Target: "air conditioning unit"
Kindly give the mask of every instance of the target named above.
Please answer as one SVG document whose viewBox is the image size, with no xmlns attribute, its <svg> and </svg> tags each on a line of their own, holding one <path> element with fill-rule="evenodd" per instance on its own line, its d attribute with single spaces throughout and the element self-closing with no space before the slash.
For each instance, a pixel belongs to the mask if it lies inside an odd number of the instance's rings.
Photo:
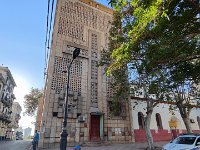
<svg viewBox="0 0 200 150">
<path fill-rule="evenodd" d="M 85 122 L 86 118 L 85 116 L 79 116 L 78 119 L 79 122 Z"/>
</svg>

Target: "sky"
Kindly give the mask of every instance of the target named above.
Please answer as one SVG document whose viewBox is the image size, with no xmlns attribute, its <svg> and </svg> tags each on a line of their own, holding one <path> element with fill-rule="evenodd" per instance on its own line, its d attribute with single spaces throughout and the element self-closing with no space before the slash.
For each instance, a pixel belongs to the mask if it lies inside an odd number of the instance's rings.
<svg viewBox="0 0 200 150">
<path fill-rule="evenodd" d="M 4 66 L 9 68 L 17 85 L 14 90 L 14 93 L 16 97 L 15 101 L 19 102 L 22 107 L 21 120 L 20 118 L 19 125 L 23 128 L 29 127 L 33 128 L 35 126 L 31 123 L 36 119 L 25 115 L 23 115 L 24 110 L 24 106 L 23 102 L 24 100 L 24 96 L 29 93 L 31 88 L 36 88 L 43 89 L 44 85 L 45 50 L 46 26 L 47 8 L 48 0 L 4 0 L 1 2 L 0 9 L 0 65 Z M 102 4 L 107 5 L 108 1 L 106 0 L 95 0 Z"/>
</svg>

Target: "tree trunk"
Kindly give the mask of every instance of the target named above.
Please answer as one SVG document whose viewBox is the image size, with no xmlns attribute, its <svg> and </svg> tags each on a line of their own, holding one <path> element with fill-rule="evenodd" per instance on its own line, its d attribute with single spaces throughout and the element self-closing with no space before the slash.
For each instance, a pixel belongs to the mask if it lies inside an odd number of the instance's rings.
<svg viewBox="0 0 200 150">
<path fill-rule="evenodd" d="M 192 133 L 191 123 L 190 122 L 190 118 L 188 117 L 182 117 L 183 119 L 183 121 L 187 130 L 187 133 Z"/>
<path fill-rule="evenodd" d="M 183 108 L 183 103 L 180 103 L 183 101 L 179 101 L 177 104 L 177 106 L 179 110 L 184 123 L 187 131 L 187 133 L 192 133 L 192 130 L 189 116 L 190 112 L 191 109 L 184 107 Z"/>
<path fill-rule="evenodd" d="M 150 128 L 150 124 L 151 120 L 152 111 L 148 111 L 150 112 L 147 111 L 147 115 L 145 118 L 145 129 L 146 135 L 148 146 L 148 150 L 153 150 L 154 146 L 153 139 Z"/>
</svg>

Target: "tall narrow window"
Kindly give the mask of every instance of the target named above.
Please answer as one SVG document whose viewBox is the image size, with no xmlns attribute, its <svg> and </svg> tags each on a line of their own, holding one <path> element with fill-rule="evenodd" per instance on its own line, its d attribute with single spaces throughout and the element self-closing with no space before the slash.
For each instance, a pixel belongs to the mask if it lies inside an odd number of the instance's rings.
<svg viewBox="0 0 200 150">
<path fill-rule="evenodd" d="M 138 112 L 138 119 L 139 129 L 144 129 L 144 117 L 142 112 Z"/>
<path fill-rule="evenodd" d="M 197 117 L 197 122 L 200 130 L 200 117 L 198 115 Z"/>
<path fill-rule="evenodd" d="M 161 117 L 159 113 L 156 113 L 156 120 L 158 129 L 163 129 Z"/>
</svg>

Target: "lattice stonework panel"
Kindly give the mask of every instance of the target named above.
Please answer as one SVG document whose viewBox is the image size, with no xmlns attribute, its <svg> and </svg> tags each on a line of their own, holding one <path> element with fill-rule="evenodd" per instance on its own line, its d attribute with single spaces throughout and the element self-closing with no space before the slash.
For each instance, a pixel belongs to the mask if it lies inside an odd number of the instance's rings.
<svg viewBox="0 0 200 150">
<path fill-rule="evenodd" d="M 97 94 L 97 83 L 92 82 L 91 85 L 91 103 L 98 103 Z"/>
<path fill-rule="evenodd" d="M 53 77 L 52 82 L 51 89 L 56 91 L 57 94 L 59 94 L 62 89 L 63 91 L 65 86 L 66 88 L 67 78 L 67 72 L 63 72 L 63 71 L 67 71 L 67 67 L 71 61 L 71 55 L 70 55 L 65 54 L 64 57 L 55 56 L 54 66 Z M 81 85 L 82 67 L 82 61 L 80 60 L 75 60 L 71 67 L 70 72 L 70 84 L 69 86 L 71 91 L 81 93 Z M 69 59 L 68 57 L 69 56 Z"/>
<path fill-rule="evenodd" d="M 97 35 L 96 34 L 92 34 L 91 39 L 91 57 L 93 58 L 97 58 L 98 51 L 97 42 Z"/>
<path fill-rule="evenodd" d="M 97 64 L 98 62 L 94 60 L 92 60 L 91 63 L 91 79 L 96 79 L 97 81 L 98 77 L 98 69 Z"/>
<path fill-rule="evenodd" d="M 111 100 L 113 95 L 113 91 L 111 86 L 112 80 L 110 77 L 106 77 L 106 92 L 107 90 L 106 96 L 108 101 L 110 101 Z"/>
<path fill-rule="evenodd" d="M 97 99 L 98 93 L 98 69 L 97 64 L 98 62 L 96 60 L 98 52 L 97 37 L 97 35 L 95 34 L 91 34 L 91 59 L 92 57 L 91 62 L 91 77 L 92 81 L 91 86 L 91 106 L 96 107 L 98 107 L 98 97 Z"/>
<path fill-rule="evenodd" d="M 84 30 L 83 32 L 84 26 L 86 26 L 90 27 L 96 30 L 99 30 L 104 32 L 108 32 L 109 30 L 109 25 L 112 19 L 111 16 L 107 15 L 89 7 L 79 2 L 75 2 L 68 1 L 64 2 L 63 2 L 61 7 L 59 19 L 59 23 L 58 34 L 60 34 L 71 37 L 76 38 L 83 41 L 84 40 L 83 38 Z"/>
</svg>

